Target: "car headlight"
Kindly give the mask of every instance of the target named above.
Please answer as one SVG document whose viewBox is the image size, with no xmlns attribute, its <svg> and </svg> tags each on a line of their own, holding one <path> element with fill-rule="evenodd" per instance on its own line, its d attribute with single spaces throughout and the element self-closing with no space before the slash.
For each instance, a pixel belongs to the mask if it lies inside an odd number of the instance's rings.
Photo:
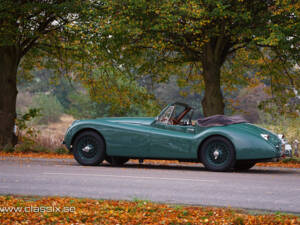
<svg viewBox="0 0 300 225">
<path fill-rule="evenodd" d="M 267 134 L 261 134 L 261 137 L 268 141 L 270 136 Z"/>
<path fill-rule="evenodd" d="M 277 135 L 280 140 L 282 144 L 285 144 L 286 142 L 284 134 L 279 134 Z"/>
</svg>

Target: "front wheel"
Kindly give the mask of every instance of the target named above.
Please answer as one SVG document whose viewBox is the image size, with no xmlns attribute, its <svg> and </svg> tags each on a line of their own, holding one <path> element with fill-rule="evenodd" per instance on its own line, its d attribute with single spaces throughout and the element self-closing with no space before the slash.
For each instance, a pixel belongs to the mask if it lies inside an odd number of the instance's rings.
<svg viewBox="0 0 300 225">
<path fill-rule="evenodd" d="M 74 141 L 73 148 L 74 157 L 79 164 L 87 166 L 92 166 L 100 164 L 104 159 L 105 157 L 105 145 L 103 139 L 96 133 L 92 131 L 86 131 L 81 133 L 76 137 Z"/>
<path fill-rule="evenodd" d="M 202 162 L 207 169 L 214 171 L 227 171 L 231 169 L 232 169 L 235 164 L 235 151 L 233 146 L 231 142 L 225 138 L 220 136 L 216 136 L 208 139 L 204 142 L 201 149 L 200 156 Z"/>
</svg>

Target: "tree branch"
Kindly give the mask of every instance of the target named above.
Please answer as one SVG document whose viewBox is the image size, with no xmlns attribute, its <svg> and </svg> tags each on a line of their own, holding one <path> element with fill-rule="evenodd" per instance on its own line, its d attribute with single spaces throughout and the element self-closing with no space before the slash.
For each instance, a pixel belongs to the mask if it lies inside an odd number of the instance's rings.
<svg viewBox="0 0 300 225">
<path fill-rule="evenodd" d="M 44 34 L 44 32 L 47 27 L 50 23 L 54 21 L 55 17 L 56 16 L 51 15 L 47 20 L 41 23 L 35 33 L 36 33 L 33 38 L 29 38 L 24 40 L 23 43 L 20 44 L 22 51 L 21 55 L 23 56 L 35 45 L 37 40 L 40 38 L 40 34 Z"/>
</svg>

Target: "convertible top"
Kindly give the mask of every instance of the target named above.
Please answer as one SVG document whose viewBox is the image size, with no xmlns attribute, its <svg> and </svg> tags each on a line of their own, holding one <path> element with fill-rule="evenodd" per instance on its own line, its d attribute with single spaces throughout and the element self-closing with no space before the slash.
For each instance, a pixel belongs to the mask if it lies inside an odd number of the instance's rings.
<svg viewBox="0 0 300 225">
<path fill-rule="evenodd" d="M 204 117 L 206 118 L 201 118 L 197 120 L 198 125 L 202 127 L 220 126 L 224 126 L 232 124 L 243 123 L 248 123 L 248 121 L 241 116 L 239 115 L 233 116 L 217 115 L 213 115 L 215 116 Z"/>
</svg>

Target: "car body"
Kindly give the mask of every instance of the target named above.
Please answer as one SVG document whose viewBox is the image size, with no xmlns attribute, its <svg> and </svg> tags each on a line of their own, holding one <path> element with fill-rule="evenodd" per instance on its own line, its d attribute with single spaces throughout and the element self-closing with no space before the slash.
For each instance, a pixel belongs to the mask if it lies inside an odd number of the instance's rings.
<svg viewBox="0 0 300 225">
<path fill-rule="evenodd" d="M 186 161 L 202 162 L 208 169 L 216 171 L 225 171 L 233 168 L 240 169 L 249 169 L 257 162 L 275 159 L 281 157 L 281 141 L 276 134 L 255 125 L 245 122 L 235 123 L 227 125 L 213 126 L 208 126 L 204 127 L 192 121 L 193 109 L 187 105 L 182 103 L 173 103 L 164 108 L 157 118 L 150 117 L 140 118 L 132 117 L 124 118 L 103 118 L 87 120 L 80 120 L 74 121 L 67 131 L 64 139 L 64 143 L 68 149 L 74 153 L 76 159 L 80 164 L 87 165 L 94 165 L 106 160 L 113 164 L 122 164 L 130 158 L 145 159 L 168 159 Z M 88 160 L 93 155 L 90 151 L 100 151 L 98 160 Z M 230 162 L 224 164 L 222 157 L 227 158 Z M 90 144 L 88 137 L 90 137 Z"/>
</svg>

